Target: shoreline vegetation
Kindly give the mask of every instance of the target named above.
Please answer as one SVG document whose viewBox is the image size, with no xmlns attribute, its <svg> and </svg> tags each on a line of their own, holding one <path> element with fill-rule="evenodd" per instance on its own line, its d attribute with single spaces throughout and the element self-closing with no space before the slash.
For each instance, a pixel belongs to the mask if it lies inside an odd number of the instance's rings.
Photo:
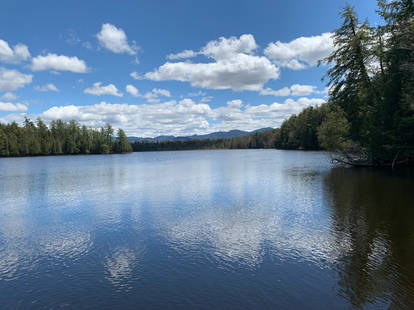
<svg viewBox="0 0 414 310">
<path fill-rule="evenodd" d="M 49 127 L 38 117 L 36 124 L 26 117 L 21 127 L 15 122 L 6 125 L 0 124 L 0 157 L 11 157 L 61 155 L 90 154 L 102 154 L 125 153 L 133 152 L 131 146 L 126 135 L 122 129 L 118 129 L 116 139 L 114 136 L 114 131 L 111 125 L 109 124 L 99 130 L 80 126 L 76 121 L 64 122 L 60 120 L 52 121 Z"/>
<path fill-rule="evenodd" d="M 333 154 L 333 160 L 339 163 L 359 167 L 393 167 L 397 165 L 414 165 L 414 4 L 412 0 L 399 0 L 391 1 L 379 0 L 377 11 L 382 18 L 383 24 L 371 27 L 366 19 L 363 23 L 359 20 L 354 8 L 348 5 L 341 11 L 342 25 L 333 32 L 334 50 L 330 56 L 319 62 L 330 65 L 325 77 L 329 90 L 329 101 L 318 107 L 310 107 L 284 121 L 280 128 L 235 138 L 174 141 L 137 141 L 130 143 L 123 130 L 118 130 L 116 140 L 110 123 L 99 130 L 80 126 L 75 120 L 65 123 L 60 120 L 52 121 L 49 127 L 39 118 L 35 123 L 26 118 L 21 128 L 14 122 L 10 124 L 0 124 L 0 156 L 17 156 L 79 154 L 105 154 L 147 151 L 212 149 L 253 149 L 266 148 L 306 150 L 327 150 Z"/>
</svg>

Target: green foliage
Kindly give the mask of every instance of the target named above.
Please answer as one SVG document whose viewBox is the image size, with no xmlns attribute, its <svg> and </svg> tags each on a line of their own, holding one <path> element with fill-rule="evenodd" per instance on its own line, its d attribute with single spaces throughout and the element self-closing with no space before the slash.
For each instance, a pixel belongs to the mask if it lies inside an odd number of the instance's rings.
<svg viewBox="0 0 414 310">
<path fill-rule="evenodd" d="M 0 128 L 0 156 L 9 156 L 9 144 L 8 139 L 5 133 L 4 133 L 3 129 Z"/>
<path fill-rule="evenodd" d="M 133 151 L 160 151 L 183 150 L 210 149 L 233 149 L 266 148 L 274 148 L 275 140 L 278 134 L 276 130 L 263 131 L 265 132 L 256 133 L 246 136 L 233 138 L 219 139 L 195 139 L 191 140 L 169 141 L 137 141 L 132 144 Z"/>
<path fill-rule="evenodd" d="M 414 162 L 414 4 L 412 0 L 398 0 L 392 1 L 378 0 L 379 14 L 384 18 L 384 24 L 372 29 L 367 22 L 361 23 L 350 5 L 345 8 L 342 15 L 343 25 L 335 31 L 334 37 L 335 51 L 323 61 L 333 64 L 327 73 L 331 89 L 329 105 L 340 108 L 343 112 L 338 111 L 328 117 L 320 129 L 319 134 L 322 146 L 346 155 L 351 165 L 355 159 L 360 164 L 381 166 L 399 164 L 410 164 Z"/>
<path fill-rule="evenodd" d="M 281 124 L 279 135 L 275 141 L 275 147 L 283 149 L 292 149 L 315 150 L 321 149 L 318 139 L 318 129 L 322 122 L 326 116 L 327 110 L 326 106 L 322 105 L 321 107 L 309 107 L 305 109 L 297 115 L 293 115 Z"/>
<path fill-rule="evenodd" d="M 132 152 L 132 149 L 131 144 L 128 139 L 126 135 L 122 129 L 118 129 L 117 136 L 117 140 L 115 144 L 115 148 L 116 152 L 121 153 L 127 153 Z"/>
<path fill-rule="evenodd" d="M 5 125 L 0 123 L 0 156 L 25 156 L 48 155 L 73 154 L 108 154 L 117 152 L 122 153 L 132 152 L 131 146 L 124 132 L 120 129 L 118 132 L 118 140 L 114 142 L 113 129 L 111 125 L 107 124 L 99 130 L 90 129 L 85 126 L 80 127 L 78 123 L 73 120 L 67 123 L 60 120 L 52 121 L 49 127 L 39 118 L 35 123 L 26 117 L 23 126 L 19 127 L 15 122 Z"/>
<path fill-rule="evenodd" d="M 351 146 L 352 142 L 349 138 L 350 125 L 342 109 L 338 108 L 337 110 L 328 112 L 325 119 L 321 124 L 318 129 L 318 139 L 320 144 L 322 148 L 337 151 Z"/>
</svg>

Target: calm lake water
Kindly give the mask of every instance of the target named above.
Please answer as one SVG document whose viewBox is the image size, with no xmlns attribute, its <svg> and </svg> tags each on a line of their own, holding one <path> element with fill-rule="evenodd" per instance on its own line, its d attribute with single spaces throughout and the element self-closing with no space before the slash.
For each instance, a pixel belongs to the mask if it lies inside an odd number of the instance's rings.
<svg viewBox="0 0 414 310">
<path fill-rule="evenodd" d="M 399 171 L 334 168 L 326 153 L 267 150 L 144 152 L 124 155 L 17 158 L 0 158 L 0 309 L 41 309 L 45 308 L 96 309 L 346 309 L 352 308 L 375 309 L 414 309 L 414 173 L 409 170 Z"/>
</svg>

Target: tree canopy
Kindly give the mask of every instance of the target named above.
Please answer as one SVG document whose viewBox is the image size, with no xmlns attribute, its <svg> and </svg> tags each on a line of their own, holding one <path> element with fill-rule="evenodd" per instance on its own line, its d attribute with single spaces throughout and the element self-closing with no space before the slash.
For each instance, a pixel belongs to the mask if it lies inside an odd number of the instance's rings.
<svg viewBox="0 0 414 310">
<path fill-rule="evenodd" d="M 332 64 L 326 75 L 331 90 L 329 104 L 331 114 L 320 129 L 321 144 L 338 154 L 337 160 L 351 164 L 378 166 L 400 164 L 411 164 L 414 160 L 414 5 L 412 0 L 401 0 L 391 1 L 379 0 L 378 11 L 385 23 L 372 28 L 367 21 L 360 22 L 353 8 L 347 4 L 342 13 L 343 22 L 333 35 L 335 51 L 323 61 Z M 331 143 L 336 135 L 338 143 Z M 341 133 L 336 129 L 342 124 Z"/>
<path fill-rule="evenodd" d="M 24 156 L 47 155 L 76 154 L 98 154 L 121 153 L 132 152 L 131 147 L 122 129 L 118 129 L 118 138 L 114 139 L 114 131 L 111 125 L 107 124 L 99 130 L 88 128 L 85 126 L 80 126 L 76 121 L 64 122 L 60 120 L 52 121 L 49 127 L 39 118 L 34 122 L 27 118 L 21 127 L 15 122 L 8 124 L 0 124 L 0 156 Z"/>
</svg>

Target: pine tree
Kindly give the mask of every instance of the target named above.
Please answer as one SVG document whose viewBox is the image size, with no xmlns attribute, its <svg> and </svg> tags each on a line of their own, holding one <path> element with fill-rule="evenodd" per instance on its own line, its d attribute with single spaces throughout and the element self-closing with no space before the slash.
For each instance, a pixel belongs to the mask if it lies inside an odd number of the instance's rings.
<svg viewBox="0 0 414 310">
<path fill-rule="evenodd" d="M 121 153 L 125 153 L 132 152 L 132 148 L 130 143 L 125 133 L 122 129 L 118 129 L 117 135 L 116 148 L 116 152 Z"/>
<path fill-rule="evenodd" d="M 333 53 L 323 61 L 333 65 L 327 72 L 329 79 L 328 86 L 331 86 L 330 100 L 338 104 L 343 110 L 350 124 L 350 132 L 352 139 L 356 141 L 365 142 L 369 133 L 370 128 L 366 128 L 366 121 L 374 101 L 375 93 L 373 90 L 368 68 L 368 64 L 372 61 L 372 54 L 370 48 L 373 43 L 372 39 L 373 35 L 372 30 L 369 26 L 368 22 L 360 23 L 353 7 L 347 4 L 342 13 L 343 22 L 340 28 L 336 29 L 333 38 L 335 49 Z"/>
<path fill-rule="evenodd" d="M 8 139 L 3 129 L 1 127 L 0 130 L 0 156 L 9 156 L 9 146 Z"/>
</svg>

